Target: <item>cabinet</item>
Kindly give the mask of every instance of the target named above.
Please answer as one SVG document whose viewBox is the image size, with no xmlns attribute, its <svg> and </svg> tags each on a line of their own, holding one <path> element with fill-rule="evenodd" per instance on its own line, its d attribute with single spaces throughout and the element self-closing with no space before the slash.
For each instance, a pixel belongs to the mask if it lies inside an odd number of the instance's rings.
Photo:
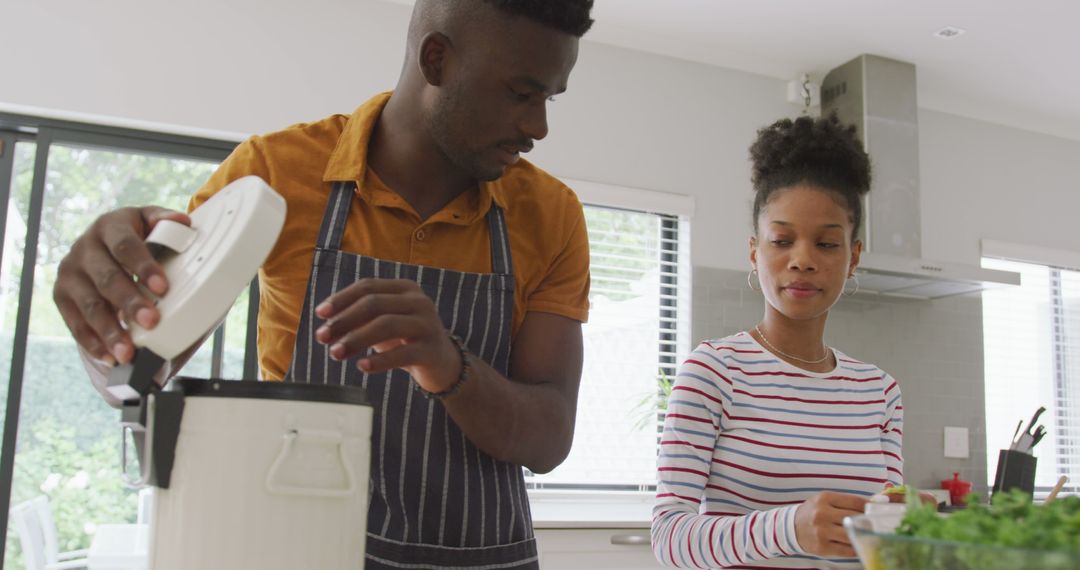
<svg viewBox="0 0 1080 570">
<path fill-rule="evenodd" d="M 539 528 L 535 530 L 539 551 L 541 570 L 652 570 L 664 567 L 652 556 L 649 528 L 572 529 Z"/>
</svg>

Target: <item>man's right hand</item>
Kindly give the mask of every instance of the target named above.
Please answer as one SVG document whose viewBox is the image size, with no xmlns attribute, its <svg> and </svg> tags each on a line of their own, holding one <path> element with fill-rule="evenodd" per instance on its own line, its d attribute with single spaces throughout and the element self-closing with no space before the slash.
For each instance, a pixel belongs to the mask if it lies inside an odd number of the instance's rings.
<svg viewBox="0 0 1080 570">
<path fill-rule="evenodd" d="M 795 517 L 796 538 L 801 548 L 809 554 L 825 557 L 841 557 L 852 558 L 856 556 L 842 525 L 843 517 L 863 514 L 867 498 L 855 495 L 825 491 L 816 494 L 798 506 Z"/>
<path fill-rule="evenodd" d="M 129 362 L 133 358 L 135 349 L 130 336 L 121 323 L 121 315 L 129 316 L 142 327 L 153 328 L 159 321 L 160 315 L 153 301 L 136 287 L 135 278 L 155 295 L 161 296 L 169 289 L 163 269 L 155 260 L 143 240 L 160 220 L 170 220 L 190 226 L 190 218 L 184 213 L 151 206 L 116 210 L 100 216 L 83 235 L 79 237 L 59 265 L 53 293 L 53 298 L 66 324 L 80 347 L 92 357 L 112 364 Z"/>
</svg>

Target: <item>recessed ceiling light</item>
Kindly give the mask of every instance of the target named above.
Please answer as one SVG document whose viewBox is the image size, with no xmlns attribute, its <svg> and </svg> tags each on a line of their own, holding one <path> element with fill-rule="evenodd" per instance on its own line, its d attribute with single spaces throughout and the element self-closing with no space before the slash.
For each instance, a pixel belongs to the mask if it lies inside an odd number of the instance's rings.
<svg viewBox="0 0 1080 570">
<path fill-rule="evenodd" d="M 947 26 L 935 32 L 933 36 L 947 40 L 951 40 L 967 32 L 964 29 L 952 26 Z"/>
</svg>

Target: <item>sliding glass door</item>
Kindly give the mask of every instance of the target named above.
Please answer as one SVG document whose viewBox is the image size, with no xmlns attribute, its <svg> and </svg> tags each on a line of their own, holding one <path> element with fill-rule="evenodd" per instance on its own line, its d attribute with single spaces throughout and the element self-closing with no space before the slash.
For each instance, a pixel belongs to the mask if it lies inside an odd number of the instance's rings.
<svg viewBox="0 0 1080 570">
<path fill-rule="evenodd" d="M 97 524 L 134 522 L 137 507 L 134 491 L 125 487 L 120 476 L 120 432 L 117 411 L 106 405 L 88 381 L 73 340 L 51 299 L 58 264 L 76 239 L 102 213 L 125 206 L 157 205 L 183 211 L 189 198 L 227 154 L 232 144 L 156 134 L 121 132 L 98 127 L 40 124 L 29 118 L 0 116 L 0 177 L 3 251 L 0 261 L 0 399 L 5 415 L 0 473 L 0 517 L 7 521 L 3 553 L 4 568 L 23 568 L 23 529 L 7 516 L 11 508 L 44 495 L 53 513 L 60 552 L 88 547 Z M 247 298 L 244 294 L 213 342 L 207 342 L 184 370 L 187 375 L 243 378 L 249 333 Z"/>
</svg>

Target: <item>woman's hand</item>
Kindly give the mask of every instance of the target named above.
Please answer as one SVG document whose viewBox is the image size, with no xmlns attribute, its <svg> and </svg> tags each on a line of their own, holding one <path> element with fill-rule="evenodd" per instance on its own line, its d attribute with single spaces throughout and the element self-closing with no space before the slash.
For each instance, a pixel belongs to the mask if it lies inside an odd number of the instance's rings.
<svg viewBox="0 0 1080 570">
<path fill-rule="evenodd" d="M 796 539 L 803 550 L 811 554 L 824 557 L 856 557 L 855 553 L 842 526 L 844 517 L 862 514 L 868 499 L 854 495 L 825 491 L 813 496 L 797 507 L 795 521 Z"/>
</svg>

